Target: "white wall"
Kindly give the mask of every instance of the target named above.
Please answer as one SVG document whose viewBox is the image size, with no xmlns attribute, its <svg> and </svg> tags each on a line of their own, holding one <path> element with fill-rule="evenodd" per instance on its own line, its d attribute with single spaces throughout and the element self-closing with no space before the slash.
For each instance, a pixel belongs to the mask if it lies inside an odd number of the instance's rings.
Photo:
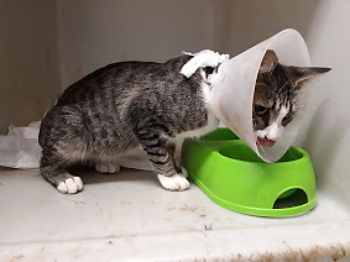
<svg viewBox="0 0 350 262">
<path fill-rule="evenodd" d="M 314 64 L 319 65 L 328 65 L 334 69 L 326 78 L 320 79 L 318 88 L 314 90 L 314 94 L 312 104 L 314 108 L 311 118 L 307 125 L 307 131 L 304 142 L 305 146 L 312 156 L 318 176 L 318 183 L 319 187 L 331 190 L 333 194 L 337 194 L 342 203 L 345 199 L 350 204 L 350 195 L 349 193 L 350 181 L 350 76 L 349 72 L 350 64 L 350 32 L 349 28 L 350 20 L 350 1 L 344 0 L 337 0 L 329 1 L 325 0 L 320 2 L 315 13 L 306 36 L 307 41 Z"/>
<path fill-rule="evenodd" d="M 60 89 L 58 67 L 57 50 L 56 10 L 54 2 L 45 0 L 30 1 L 12 0 L 14 1 L 0 0 L 0 113 L 0 133 L 5 133 L 10 124 L 21 126 L 26 125 L 30 122 L 36 120 L 40 120 L 47 107 L 52 104 Z"/>
<path fill-rule="evenodd" d="M 184 0 L 161 1 L 155 0 L 104 0 L 76 1 L 64 0 L 50 1 L 42 0 L 38 1 L 0 0 L 0 131 L 4 131 L 9 124 L 21 125 L 40 118 L 42 114 L 52 103 L 58 92 L 91 71 L 108 63 L 129 59 L 163 61 L 185 50 L 195 52 L 205 48 L 210 48 L 235 55 L 287 27 L 293 27 L 302 33 L 307 41 L 314 64 L 333 67 L 333 72 L 317 81 L 317 87 L 313 89 L 312 105 L 298 142 L 308 150 L 314 162 L 319 188 L 327 190 L 341 199 L 350 202 L 350 196 L 347 192 L 350 185 L 350 146 L 350 82 L 349 78 L 350 58 L 350 30 L 346 28 L 350 23 L 350 1 L 346 0 L 281 1 L 269 0 L 238 0 L 234 1 L 194 0 L 190 1 Z M 57 52 L 59 56 L 59 64 L 57 60 Z M 58 30 L 56 28 L 56 14 Z"/>
<path fill-rule="evenodd" d="M 58 8 L 59 43 L 62 88 L 65 88 L 88 73 L 109 63 L 126 60 L 164 61 L 178 54 L 183 50 L 195 52 L 205 48 L 214 48 L 216 36 L 220 37 L 220 32 L 215 31 L 215 23 L 221 23 L 220 18 L 216 18 L 215 14 L 220 6 L 221 1 L 203 0 L 174 0 L 170 1 L 148 0 L 139 1 L 135 0 L 107 0 L 103 1 L 97 0 L 83 1 L 57 0 Z"/>
</svg>

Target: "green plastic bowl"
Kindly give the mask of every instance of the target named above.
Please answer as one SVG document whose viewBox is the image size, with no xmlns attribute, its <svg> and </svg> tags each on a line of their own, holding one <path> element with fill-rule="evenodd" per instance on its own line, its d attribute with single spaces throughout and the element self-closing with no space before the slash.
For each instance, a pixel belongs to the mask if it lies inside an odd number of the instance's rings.
<svg viewBox="0 0 350 262">
<path fill-rule="evenodd" d="M 183 145 L 181 157 L 181 165 L 186 168 L 191 179 L 216 203 L 231 210 L 246 214 L 259 216 L 278 217 L 298 215 L 307 212 L 316 206 L 315 177 L 313 167 L 308 154 L 300 148 L 291 147 L 285 155 L 276 163 L 264 163 L 249 147 L 227 128 L 220 128 L 199 140 L 186 139 Z"/>
</svg>

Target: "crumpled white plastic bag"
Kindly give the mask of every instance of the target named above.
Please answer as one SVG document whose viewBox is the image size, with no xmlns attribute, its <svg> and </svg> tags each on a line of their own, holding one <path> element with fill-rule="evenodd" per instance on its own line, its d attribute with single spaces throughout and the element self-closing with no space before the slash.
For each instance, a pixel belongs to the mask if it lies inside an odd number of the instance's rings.
<svg viewBox="0 0 350 262">
<path fill-rule="evenodd" d="M 38 168 L 41 155 L 41 148 L 38 142 L 38 137 L 40 122 L 32 122 L 26 127 L 16 127 L 10 126 L 8 134 L 6 136 L 2 135 L 0 137 L 0 166 L 15 168 L 29 169 L 30 168 Z"/>
<path fill-rule="evenodd" d="M 38 137 L 41 121 L 31 122 L 27 127 L 18 127 L 10 126 L 9 131 L 7 135 L 0 135 L 0 166 L 21 169 L 26 169 L 39 168 L 42 149 L 38 142 Z M 135 150 L 132 154 L 125 157 L 121 157 L 117 159 L 117 162 L 120 166 L 130 168 L 145 170 L 154 170 L 144 151 L 141 149 L 139 150 Z"/>
</svg>

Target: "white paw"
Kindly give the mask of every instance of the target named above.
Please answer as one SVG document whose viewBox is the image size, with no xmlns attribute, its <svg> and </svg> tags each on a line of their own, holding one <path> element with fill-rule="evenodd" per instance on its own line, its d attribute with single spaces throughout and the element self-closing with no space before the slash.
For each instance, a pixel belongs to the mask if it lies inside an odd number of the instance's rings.
<svg viewBox="0 0 350 262">
<path fill-rule="evenodd" d="M 185 178 L 188 178 L 188 173 L 186 169 L 182 167 L 181 166 L 182 174 Z"/>
<path fill-rule="evenodd" d="M 83 189 L 83 183 L 80 177 L 72 177 L 74 178 L 69 178 L 64 181 L 66 182 L 60 182 L 57 188 L 58 191 L 64 194 L 74 194 Z"/>
<path fill-rule="evenodd" d="M 120 171 L 120 166 L 114 163 L 99 163 L 95 165 L 95 170 L 101 173 L 110 173 L 112 174 Z"/>
<path fill-rule="evenodd" d="M 188 189 L 190 184 L 189 183 L 187 179 L 181 174 L 177 174 L 173 176 L 169 177 L 166 176 L 161 174 L 158 174 L 158 178 L 163 187 L 166 189 L 174 191 L 180 191 Z"/>
</svg>

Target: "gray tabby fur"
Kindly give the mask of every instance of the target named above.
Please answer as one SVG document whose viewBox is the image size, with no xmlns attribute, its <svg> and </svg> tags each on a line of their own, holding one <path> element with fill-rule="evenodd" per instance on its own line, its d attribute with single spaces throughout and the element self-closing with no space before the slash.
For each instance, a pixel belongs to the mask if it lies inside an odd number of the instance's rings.
<svg viewBox="0 0 350 262">
<path fill-rule="evenodd" d="M 211 87 L 205 81 L 207 74 L 212 73 L 213 69 L 208 68 L 199 70 L 189 78 L 179 73 L 182 67 L 192 56 L 183 55 L 171 59 L 164 63 L 142 62 L 124 62 L 112 64 L 102 68 L 88 75 L 65 90 L 52 109 L 48 111 L 42 122 L 38 141 L 43 149 L 40 168 L 43 177 L 56 186 L 61 193 L 75 193 L 83 189 L 83 183 L 79 177 L 73 177 L 66 169 L 78 163 L 94 162 L 98 171 L 112 173 L 119 170 L 116 161 L 116 155 L 125 154 L 137 148 L 143 148 L 146 152 L 163 187 L 170 190 L 183 190 L 188 188 L 189 184 L 186 178 L 186 171 L 177 166 L 173 158 L 174 148 L 174 143 L 177 139 L 191 136 L 196 137 L 206 134 L 217 128 L 219 121 L 211 112 L 208 94 Z M 261 129 L 265 128 L 269 121 L 265 120 L 259 120 L 259 116 L 255 114 L 253 105 L 254 124 Z M 270 88 L 276 95 L 284 92 L 278 92 L 278 86 L 274 86 Z M 258 78 L 266 84 L 269 81 L 265 79 Z M 262 99 L 255 97 L 260 104 Z M 286 102 L 287 97 L 279 100 Z"/>
</svg>

